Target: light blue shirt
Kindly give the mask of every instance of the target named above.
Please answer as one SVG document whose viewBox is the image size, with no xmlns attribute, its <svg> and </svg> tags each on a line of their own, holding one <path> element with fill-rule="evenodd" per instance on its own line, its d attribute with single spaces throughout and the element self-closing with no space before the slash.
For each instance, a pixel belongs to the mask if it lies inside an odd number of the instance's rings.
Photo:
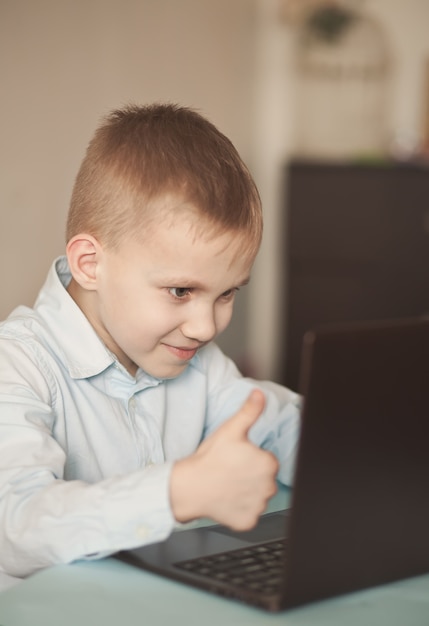
<svg viewBox="0 0 429 626">
<path fill-rule="evenodd" d="M 214 343 L 206 346 L 193 358 L 185 372 L 175 379 L 159 380 L 140 370 L 132 377 L 102 342 L 87 319 L 65 289 L 71 278 L 65 256 L 54 262 L 33 309 L 19 306 L 0 327 L 0 573 L 23 577 L 45 566 L 85 558 L 98 558 L 118 550 L 164 539 L 175 526 L 169 500 L 169 479 L 173 461 L 193 453 L 203 438 L 236 412 L 254 386 L 264 389 L 267 401 L 265 411 L 251 431 L 252 441 L 278 455 L 281 465 L 279 479 L 287 484 L 291 482 L 299 427 L 299 395 L 279 385 L 243 378 L 234 365 Z"/>
</svg>

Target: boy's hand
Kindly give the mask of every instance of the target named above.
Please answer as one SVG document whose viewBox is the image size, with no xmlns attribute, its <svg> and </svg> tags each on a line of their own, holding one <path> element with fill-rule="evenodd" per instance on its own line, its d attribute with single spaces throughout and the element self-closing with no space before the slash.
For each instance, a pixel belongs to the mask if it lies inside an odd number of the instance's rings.
<svg viewBox="0 0 429 626">
<path fill-rule="evenodd" d="M 170 492 L 172 509 L 177 521 L 183 522 L 200 517 L 209 517 L 236 530 L 246 530 L 252 528 L 257 522 L 259 516 L 264 510 L 268 501 L 276 492 L 276 477 L 278 469 L 278 462 L 274 455 L 257 447 L 248 440 L 248 431 L 263 411 L 265 400 L 263 393 L 254 389 L 239 411 L 203 442 L 192 456 L 175 463 L 172 471 Z"/>
</svg>

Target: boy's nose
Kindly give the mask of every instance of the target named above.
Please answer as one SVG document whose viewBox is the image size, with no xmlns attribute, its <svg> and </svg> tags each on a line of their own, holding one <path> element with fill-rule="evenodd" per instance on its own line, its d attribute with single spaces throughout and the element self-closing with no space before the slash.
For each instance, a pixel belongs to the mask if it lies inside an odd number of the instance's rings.
<svg viewBox="0 0 429 626">
<path fill-rule="evenodd" d="M 195 340 L 199 342 L 205 343 L 213 339 L 216 335 L 216 322 L 213 308 L 209 306 L 205 307 L 197 307 L 193 314 L 188 316 L 186 320 L 182 325 L 181 329 L 183 334 L 189 339 Z"/>
</svg>

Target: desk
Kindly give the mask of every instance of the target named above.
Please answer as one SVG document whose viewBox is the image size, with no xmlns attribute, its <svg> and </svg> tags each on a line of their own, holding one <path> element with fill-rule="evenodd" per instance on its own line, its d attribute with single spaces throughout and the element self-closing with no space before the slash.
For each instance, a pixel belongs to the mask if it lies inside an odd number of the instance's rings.
<svg viewBox="0 0 429 626">
<path fill-rule="evenodd" d="M 57 566 L 36 574 L 17 586 L 0 594 L 0 626 L 202 626 L 274 626 L 278 624 L 291 626 L 429 626 L 429 575 L 355 593 L 274 615 L 179 584 L 129 566 L 113 558 L 100 561 L 79 562 L 66 566 Z M 284 503 L 285 493 L 283 489 L 270 503 L 269 510 L 275 510 Z"/>
</svg>

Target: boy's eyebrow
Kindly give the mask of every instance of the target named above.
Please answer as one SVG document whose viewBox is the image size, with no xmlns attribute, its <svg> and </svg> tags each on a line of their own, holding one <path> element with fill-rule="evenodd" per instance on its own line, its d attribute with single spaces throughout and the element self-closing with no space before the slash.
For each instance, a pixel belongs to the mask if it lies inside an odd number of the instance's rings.
<svg viewBox="0 0 429 626">
<path fill-rule="evenodd" d="M 163 280 L 164 283 L 171 286 L 174 285 L 182 287 L 186 287 L 199 289 L 203 289 L 207 286 L 197 280 L 191 279 L 193 278 L 176 276 L 172 276 Z M 243 287 L 249 284 L 251 278 L 250 275 L 239 281 L 234 287 Z"/>
<path fill-rule="evenodd" d="M 250 280 L 251 280 L 251 276 L 249 275 L 238 284 L 239 287 L 243 287 L 249 284 Z"/>
</svg>

